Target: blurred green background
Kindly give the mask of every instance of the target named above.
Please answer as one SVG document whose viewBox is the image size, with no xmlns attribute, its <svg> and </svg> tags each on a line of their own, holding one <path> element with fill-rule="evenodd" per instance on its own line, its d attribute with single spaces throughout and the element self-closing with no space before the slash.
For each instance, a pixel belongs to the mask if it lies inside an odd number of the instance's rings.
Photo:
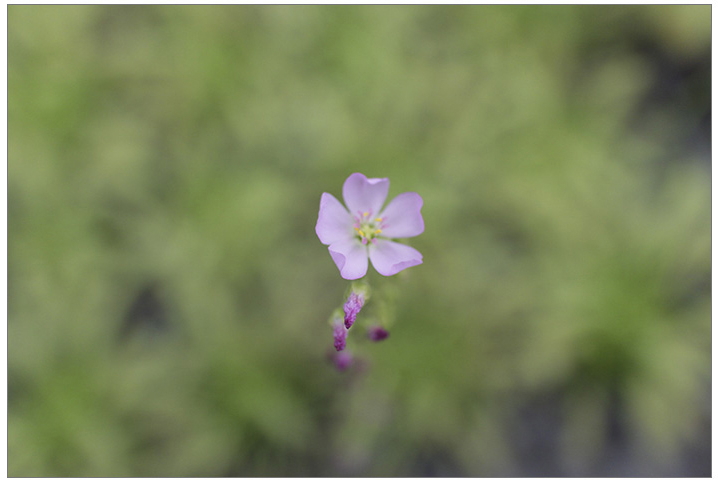
<svg viewBox="0 0 718 486">
<path fill-rule="evenodd" d="M 704 476 L 711 475 L 710 6 L 8 6 L 8 472 L 9 476 Z M 328 316 L 341 303 L 346 285 L 314 231 L 321 192 L 340 196 L 343 182 L 352 171 L 391 179 L 390 197 L 412 190 L 423 195 L 426 232 L 408 242 L 424 254 L 424 264 L 386 280 L 370 269 L 371 283 L 396 282 L 393 306 L 381 307 L 380 288 L 363 313 L 382 308 L 393 316 L 390 340 L 373 344 L 362 338 L 362 314 L 348 340 L 358 364 L 342 373 L 327 360 L 333 351 Z"/>
</svg>

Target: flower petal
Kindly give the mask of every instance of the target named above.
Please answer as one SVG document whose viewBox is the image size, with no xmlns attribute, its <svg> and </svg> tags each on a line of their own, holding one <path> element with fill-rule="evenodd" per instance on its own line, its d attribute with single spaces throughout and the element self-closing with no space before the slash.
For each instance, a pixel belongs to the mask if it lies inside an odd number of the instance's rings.
<svg viewBox="0 0 718 486">
<path fill-rule="evenodd" d="M 348 238 L 344 240 L 336 241 L 330 245 L 328 249 L 332 258 L 339 269 L 342 277 L 348 280 L 354 280 L 362 277 L 366 274 L 368 266 L 368 262 L 366 246 L 362 245 L 356 238 Z"/>
<path fill-rule="evenodd" d="M 374 215 L 378 215 L 380 210 L 386 199 L 389 188 L 389 178 L 377 178 L 369 179 L 361 173 L 354 173 L 348 177 L 343 186 L 343 198 L 352 216 L 356 216 L 358 212 L 370 212 Z"/>
<path fill-rule="evenodd" d="M 389 240 L 377 239 L 369 248 L 369 257 L 373 265 L 377 272 L 384 276 L 391 276 L 406 268 L 423 263 L 423 258 L 420 252 L 409 246 L 394 242 Z"/>
<path fill-rule="evenodd" d="M 352 226 L 353 220 L 342 204 L 332 195 L 328 193 L 323 193 L 320 202 L 320 206 L 318 218 L 315 228 L 316 233 L 322 243 L 328 245 L 340 240 L 347 239 L 347 237 L 352 235 Z"/>
<path fill-rule="evenodd" d="M 420 195 L 415 192 L 406 192 L 398 195 L 389 203 L 380 216 L 383 220 L 382 225 L 382 236 L 393 238 L 402 238 L 416 236 L 424 232 L 424 222 L 421 213 L 421 209 L 423 205 L 423 201 Z"/>
</svg>

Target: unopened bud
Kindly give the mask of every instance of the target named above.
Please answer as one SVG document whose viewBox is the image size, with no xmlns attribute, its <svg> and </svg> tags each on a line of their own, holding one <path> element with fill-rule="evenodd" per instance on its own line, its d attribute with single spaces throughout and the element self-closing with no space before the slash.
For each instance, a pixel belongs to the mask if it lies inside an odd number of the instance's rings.
<svg viewBox="0 0 718 486">
<path fill-rule="evenodd" d="M 353 361 L 353 357 L 351 353 L 347 352 L 342 352 L 335 355 L 334 360 L 335 365 L 338 370 L 343 371 L 347 369 L 352 365 Z"/>
<path fill-rule="evenodd" d="M 354 323 L 358 314 L 365 302 L 365 298 L 363 293 L 355 293 L 353 290 L 343 307 L 344 313 L 345 313 L 344 322 L 346 329 L 349 329 Z"/>
<path fill-rule="evenodd" d="M 368 336 L 370 340 L 375 341 L 381 341 L 389 337 L 389 332 L 381 326 L 371 326 L 368 331 Z"/>
<path fill-rule="evenodd" d="M 344 350 L 346 346 L 346 338 L 348 333 L 347 329 L 342 322 L 341 319 L 334 322 L 333 327 L 334 346 L 337 352 Z"/>
</svg>

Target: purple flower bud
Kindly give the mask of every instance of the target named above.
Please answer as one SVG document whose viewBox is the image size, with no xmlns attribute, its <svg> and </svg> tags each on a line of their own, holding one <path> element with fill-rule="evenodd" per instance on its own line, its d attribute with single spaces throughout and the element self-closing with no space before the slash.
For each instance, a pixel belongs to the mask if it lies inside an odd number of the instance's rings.
<svg viewBox="0 0 718 486">
<path fill-rule="evenodd" d="M 333 324 L 333 328 L 334 346 L 336 349 L 336 351 L 341 351 L 345 349 L 346 343 L 346 338 L 348 333 L 347 329 L 339 319 Z"/>
<path fill-rule="evenodd" d="M 334 359 L 334 363 L 337 369 L 341 371 L 345 370 L 351 366 L 353 362 L 353 357 L 351 353 L 347 352 L 343 352 L 335 355 Z"/>
<path fill-rule="evenodd" d="M 359 312 L 364 304 L 364 295 L 361 293 L 358 294 L 354 292 L 352 292 L 343 307 L 344 313 L 345 313 L 344 324 L 347 330 L 353 325 Z"/>
<path fill-rule="evenodd" d="M 389 332 L 381 326 L 371 326 L 368 331 L 368 336 L 370 340 L 375 341 L 381 341 L 389 337 Z"/>
</svg>

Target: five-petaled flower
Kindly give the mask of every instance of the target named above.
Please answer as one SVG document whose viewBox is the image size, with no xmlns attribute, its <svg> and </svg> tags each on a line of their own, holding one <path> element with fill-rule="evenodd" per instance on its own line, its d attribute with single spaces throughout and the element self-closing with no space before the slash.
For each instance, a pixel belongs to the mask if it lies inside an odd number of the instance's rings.
<svg viewBox="0 0 718 486">
<path fill-rule="evenodd" d="M 398 195 L 382 210 L 389 188 L 389 178 L 369 178 L 359 173 L 354 173 L 348 177 L 343 186 L 343 198 L 348 210 L 333 196 L 327 192 L 322 194 L 319 213 L 315 231 L 321 242 L 326 245 L 332 258 L 344 279 L 351 280 L 359 279 L 367 273 L 369 259 L 379 274 L 386 276 L 391 276 L 406 268 L 420 264 L 424 261 L 421 253 L 409 246 L 392 241 L 391 238 L 403 238 L 416 236 L 424 232 L 424 222 L 421 213 L 423 199 L 416 192 L 407 192 Z"/>
</svg>

